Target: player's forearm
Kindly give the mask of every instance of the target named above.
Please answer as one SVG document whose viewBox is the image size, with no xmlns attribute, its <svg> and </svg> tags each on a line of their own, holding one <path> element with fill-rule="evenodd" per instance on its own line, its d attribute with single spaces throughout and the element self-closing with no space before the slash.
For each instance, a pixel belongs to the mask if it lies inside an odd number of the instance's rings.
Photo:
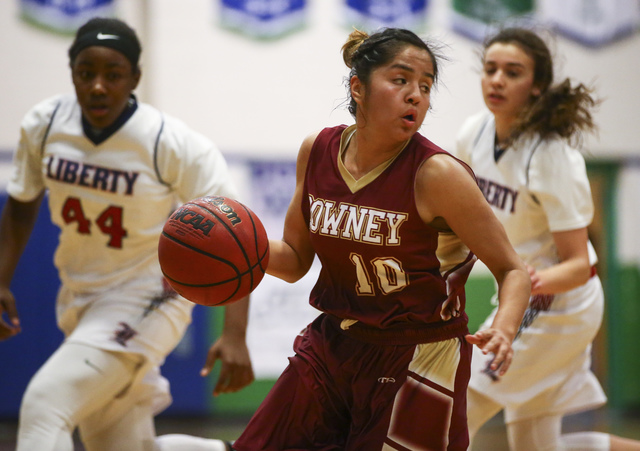
<svg viewBox="0 0 640 451">
<path fill-rule="evenodd" d="M 9 287 L 24 248 L 28 239 L 24 239 L 23 234 L 16 234 L 7 232 L 3 229 L 10 227 L 3 224 L 4 225 L 0 225 L 0 286 L 5 287 Z"/>
<path fill-rule="evenodd" d="M 19 202 L 9 196 L 0 217 L 0 285 L 7 287 L 9 286 L 13 277 L 15 270 L 28 241 L 36 221 L 41 198 L 29 203 Z"/>
<path fill-rule="evenodd" d="M 516 335 L 529 301 L 531 285 L 529 275 L 526 270 L 518 269 L 514 269 L 506 274 L 499 286 L 499 307 L 493 322 L 492 327 L 501 329 L 512 341 Z"/>
<path fill-rule="evenodd" d="M 565 292 L 585 284 L 591 276 L 591 266 L 587 260 L 577 258 L 564 261 L 551 267 L 538 271 L 539 282 L 532 289 L 532 294 L 553 294 Z"/>
<path fill-rule="evenodd" d="M 285 281 L 292 283 L 303 277 L 308 271 L 313 260 L 313 251 L 311 251 L 311 258 L 301 255 L 301 252 L 297 250 L 291 245 L 283 240 L 270 240 L 270 251 L 269 262 L 266 273 L 279 278 Z"/>
<path fill-rule="evenodd" d="M 248 323 L 249 301 L 251 296 L 247 296 L 225 306 L 225 314 L 223 334 L 231 338 L 238 340 L 245 340 Z"/>
</svg>

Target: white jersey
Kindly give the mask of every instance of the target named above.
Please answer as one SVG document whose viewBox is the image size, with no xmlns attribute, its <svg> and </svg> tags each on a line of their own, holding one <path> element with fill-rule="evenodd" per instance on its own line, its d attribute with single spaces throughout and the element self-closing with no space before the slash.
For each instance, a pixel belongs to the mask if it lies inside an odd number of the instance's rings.
<svg viewBox="0 0 640 451">
<path fill-rule="evenodd" d="M 542 140 L 536 137 L 519 139 L 496 160 L 494 156 L 495 124 L 493 115 L 487 110 L 470 118 L 464 124 L 458 137 L 456 155 L 471 166 L 477 177 L 479 186 L 505 230 L 516 251 L 525 262 L 539 270 L 560 263 L 552 233 L 587 227 L 592 221 L 594 210 L 584 159 L 579 151 L 560 139 Z M 604 295 L 599 278 L 595 275 L 584 285 L 565 293 L 533 296 L 517 337 L 513 344 L 514 358 L 509 371 L 501 378 L 486 368 L 492 356 L 485 356 L 474 346 L 470 387 L 504 406 L 506 422 L 510 422 L 545 414 L 561 414 L 583 410 L 603 404 L 607 400 L 599 383 L 590 369 L 591 344 L 602 322 Z M 588 243 L 591 265 L 598 261 L 593 247 Z M 480 328 L 490 327 L 495 314 L 495 310 Z"/>
<path fill-rule="evenodd" d="M 552 233 L 578 229 L 588 226 L 593 219 L 594 209 L 584 158 L 578 150 L 569 146 L 564 140 L 558 139 L 542 141 L 537 137 L 520 139 L 504 152 L 497 163 L 494 157 L 495 124 L 493 115 L 486 111 L 469 118 L 462 127 L 457 144 L 456 156 L 471 166 L 477 177 L 479 185 L 497 217 L 504 226 L 511 243 L 518 254 L 526 263 L 538 269 L 549 267 L 559 262 Z M 595 264 L 595 253 L 590 249 L 592 264 Z"/>
<path fill-rule="evenodd" d="M 64 289 L 74 293 L 95 294 L 126 286 L 133 280 L 146 279 L 162 291 L 162 277 L 157 256 L 158 240 L 166 219 L 178 204 L 207 194 L 218 194 L 235 198 L 236 191 L 230 180 L 227 164 L 219 151 L 209 139 L 193 131 L 177 119 L 164 115 L 153 107 L 140 103 L 134 113 L 119 129 L 97 145 L 84 134 L 80 107 L 74 95 L 62 95 L 43 101 L 28 112 L 22 123 L 21 138 L 14 159 L 14 170 L 7 188 L 9 195 L 20 201 L 31 201 L 46 188 L 52 220 L 60 229 L 60 239 L 54 258 Z M 62 305 L 69 296 L 60 296 L 58 308 L 59 322 L 67 306 Z M 183 301 L 185 314 L 190 312 L 191 303 Z M 78 303 L 81 296 L 73 296 L 74 302 Z"/>
</svg>

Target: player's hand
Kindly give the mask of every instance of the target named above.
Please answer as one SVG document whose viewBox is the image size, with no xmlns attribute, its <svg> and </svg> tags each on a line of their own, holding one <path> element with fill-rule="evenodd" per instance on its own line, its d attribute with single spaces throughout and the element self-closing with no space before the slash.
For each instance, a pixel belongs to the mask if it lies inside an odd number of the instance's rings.
<svg viewBox="0 0 640 451">
<path fill-rule="evenodd" d="M 5 340 L 17 334 L 21 331 L 19 318 L 16 307 L 15 298 L 9 289 L 2 287 L 0 290 L 0 341 Z M 8 322 L 4 320 L 8 318 Z"/>
<path fill-rule="evenodd" d="M 222 366 L 219 377 L 213 392 L 214 396 L 224 393 L 232 393 L 238 391 L 253 382 L 254 376 L 248 349 L 245 341 L 238 339 L 231 339 L 223 334 L 209 349 L 206 362 L 200 373 L 203 377 L 209 375 L 215 364 L 218 359 L 222 361 Z"/>
<path fill-rule="evenodd" d="M 513 356 L 512 341 L 500 330 L 496 328 L 489 328 L 477 332 L 472 335 L 468 335 L 465 337 L 468 342 L 479 347 L 485 355 L 491 353 L 495 355 L 490 365 L 490 369 L 497 372 L 499 376 L 504 375 L 510 366 Z"/>
<path fill-rule="evenodd" d="M 540 294 L 540 292 L 538 291 L 541 287 L 542 283 L 540 277 L 537 273 L 536 269 L 530 265 L 526 265 L 531 281 L 531 294 Z"/>
</svg>

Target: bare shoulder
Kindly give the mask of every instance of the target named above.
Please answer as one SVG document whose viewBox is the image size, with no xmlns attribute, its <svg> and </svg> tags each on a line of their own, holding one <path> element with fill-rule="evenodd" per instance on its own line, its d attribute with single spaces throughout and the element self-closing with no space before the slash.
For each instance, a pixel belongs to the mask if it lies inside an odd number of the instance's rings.
<svg viewBox="0 0 640 451">
<path fill-rule="evenodd" d="M 300 181 L 305 173 L 310 154 L 316 139 L 319 134 L 321 130 L 316 131 L 311 133 L 305 137 L 300 147 L 297 158 L 297 179 Z"/>
<path fill-rule="evenodd" d="M 318 130 L 311 133 L 305 137 L 300 147 L 298 155 L 298 161 L 300 164 L 301 160 L 306 162 L 313 146 L 321 130 Z"/>
<path fill-rule="evenodd" d="M 469 167 L 451 155 L 442 153 L 428 158 L 422 165 L 418 173 L 418 183 L 426 183 L 432 190 L 434 185 L 444 184 L 447 185 L 454 183 L 471 183 L 475 184 L 475 180 Z"/>
<path fill-rule="evenodd" d="M 415 189 L 416 201 L 420 215 L 424 222 L 429 224 L 438 218 L 442 218 L 451 226 L 457 222 L 456 215 L 480 204 L 484 204 L 484 200 L 473 176 L 468 166 L 449 154 L 437 154 L 426 160 L 419 169 L 415 183 Z"/>
</svg>

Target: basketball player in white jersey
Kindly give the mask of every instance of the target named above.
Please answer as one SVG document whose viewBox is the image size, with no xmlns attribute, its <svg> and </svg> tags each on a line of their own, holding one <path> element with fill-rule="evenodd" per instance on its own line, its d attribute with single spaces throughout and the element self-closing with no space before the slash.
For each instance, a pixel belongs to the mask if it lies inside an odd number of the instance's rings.
<svg viewBox="0 0 640 451">
<path fill-rule="evenodd" d="M 164 282 L 157 258 L 158 237 L 168 216 L 179 203 L 209 194 L 237 197 L 224 158 L 211 141 L 149 105 L 139 103 L 132 93 L 140 80 L 139 56 L 142 49 L 134 30 L 117 19 L 93 19 L 79 29 L 69 52 L 75 95 L 56 96 L 35 106 L 24 118 L 8 191 L 9 197 L 0 219 L 0 314 L 6 313 L 10 321 L 0 323 L 0 338 L 8 338 L 20 330 L 14 299 L 9 288 L 16 265 L 29 237 L 42 200 L 47 199 L 53 222 L 60 228 L 60 237 L 54 260 L 62 283 L 56 306 L 57 323 L 66 336 L 64 342 L 33 377 L 22 399 L 19 423 L 17 451 L 73 450 L 72 434 L 77 426 L 87 451 L 142 450 L 226 450 L 228 445 L 220 441 L 177 435 L 156 438 L 152 418 L 171 402 L 168 384 L 158 369 L 180 340 L 189 324 L 194 304 L 176 295 Z M 208 374 L 217 358 L 222 360 L 222 374 L 213 394 L 237 391 L 254 379 L 245 339 L 248 297 L 226 308 L 225 331 L 211 348 L 202 375 Z"/>
<path fill-rule="evenodd" d="M 471 438 L 486 421 L 504 409 L 510 447 L 514 450 L 605 450 L 640 449 L 639 442 L 595 432 L 561 435 L 562 415 L 599 407 L 607 400 L 597 379 L 590 369 L 592 342 L 602 322 L 604 296 L 601 283 L 595 271 L 597 257 L 587 235 L 587 227 L 592 221 L 594 209 L 583 156 L 575 146 L 580 132 L 594 129 L 590 108 L 596 103 L 585 85 L 572 86 L 568 79 L 559 84 L 553 84 L 553 63 L 548 47 L 534 32 L 518 28 L 503 29 L 486 40 L 483 56 L 482 92 L 488 110 L 469 118 L 460 131 L 456 155 L 470 165 L 476 174 L 480 187 L 519 255 L 529 267 L 532 285 L 532 295 L 527 312 L 514 343 L 514 358 L 508 373 L 501 377 L 487 366 L 493 357 L 474 351 L 468 397 L 468 419 Z M 491 324 L 492 314 L 481 328 Z"/>
</svg>

